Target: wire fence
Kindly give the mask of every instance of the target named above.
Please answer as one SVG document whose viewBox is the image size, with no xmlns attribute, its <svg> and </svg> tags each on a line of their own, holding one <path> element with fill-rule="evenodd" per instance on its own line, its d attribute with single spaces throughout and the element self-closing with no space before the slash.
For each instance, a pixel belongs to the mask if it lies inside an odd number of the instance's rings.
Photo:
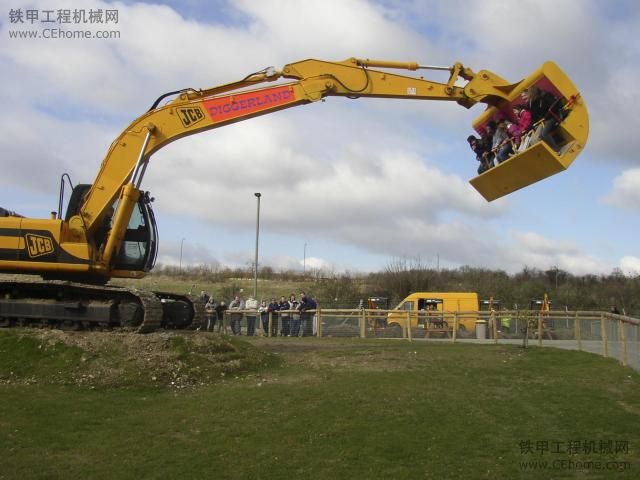
<svg viewBox="0 0 640 480">
<path fill-rule="evenodd" d="M 311 336 L 324 337 L 394 338 L 415 341 L 426 339 L 438 339 L 451 342 L 502 343 L 555 347 L 589 352 L 616 359 L 625 365 L 640 371 L 640 320 L 628 316 L 596 311 L 535 311 L 531 310 L 465 311 L 453 312 L 351 309 L 318 309 L 306 312 L 286 311 L 262 313 L 251 310 L 226 311 L 221 322 L 213 322 L 206 316 L 200 328 L 231 334 L 245 335 L 252 334 L 273 337 Z"/>
</svg>

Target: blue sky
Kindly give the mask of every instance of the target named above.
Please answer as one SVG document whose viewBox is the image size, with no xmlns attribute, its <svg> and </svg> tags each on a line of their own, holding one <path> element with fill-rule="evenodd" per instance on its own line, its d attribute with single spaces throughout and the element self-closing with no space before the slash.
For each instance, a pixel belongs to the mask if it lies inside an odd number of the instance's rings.
<svg viewBox="0 0 640 480">
<path fill-rule="evenodd" d="M 637 238 L 640 228 L 640 182 L 638 93 L 640 9 L 635 1 L 436 1 L 295 0 L 69 2 L 0 0 L 0 62 L 5 131 L 1 137 L 0 206 L 29 216 L 45 217 L 57 207 L 59 175 L 67 171 L 76 182 L 91 183 L 111 141 L 162 93 L 186 87 L 205 88 L 237 80 L 256 70 L 309 58 L 338 61 L 352 56 L 445 65 L 460 61 L 474 70 L 488 69 L 516 82 L 547 60 L 558 62 L 580 90 L 589 109 L 591 130 L 587 148 L 569 170 L 489 204 L 466 182 L 475 175 L 476 163 L 465 141 L 480 105 L 469 111 L 449 103 L 329 98 L 326 102 L 292 109 L 181 140 L 155 154 L 143 185 L 154 196 L 161 237 L 160 263 L 177 265 L 183 244 L 183 263 L 247 266 L 254 254 L 256 191 L 262 192 L 260 262 L 275 268 L 301 268 L 305 242 L 308 267 L 336 271 L 378 271 L 398 257 L 420 258 L 423 264 L 453 268 L 466 265 L 517 272 L 525 266 L 546 269 L 556 266 L 576 274 L 608 273 L 617 268 L 630 275 L 640 274 L 640 255 Z M 118 39 L 10 39 L 9 9 L 29 9 L 118 9 Z"/>
</svg>

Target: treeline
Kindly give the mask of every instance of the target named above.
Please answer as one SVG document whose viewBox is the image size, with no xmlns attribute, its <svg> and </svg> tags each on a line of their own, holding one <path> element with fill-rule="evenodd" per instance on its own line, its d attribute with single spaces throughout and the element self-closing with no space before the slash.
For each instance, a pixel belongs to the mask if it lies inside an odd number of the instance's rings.
<svg viewBox="0 0 640 480">
<path fill-rule="evenodd" d="M 554 309 L 585 310 L 609 310 L 612 305 L 632 316 L 640 317 L 640 276 L 626 276 L 618 269 L 607 275 L 587 275 L 577 276 L 560 269 L 541 270 L 527 267 L 515 274 L 481 268 L 463 267 L 455 269 L 429 269 L 418 261 L 402 260 L 393 260 L 381 272 L 362 274 L 325 272 L 320 270 L 306 271 L 276 271 L 269 267 L 259 268 L 259 281 L 291 281 L 306 285 L 319 303 L 326 308 L 356 308 L 360 301 L 372 296 L 388 297 L 393 307 L 410 293 L 418 291 L 475 291 L 483 299 L 493 298 L 499 300 L 503 308 L 529 309 L 532 300 L 540 300 L 547 293 Z M 167 267 L 156 268 L 156 273 L 192 280 L 225 283 L 239 278 L 250 279 L 254 274 L 252 268 L 241 268 L 233 269 L 207 265 L 187 268 Z"/>
<path fill-rule="evenodd" d="M 410 292 L 419 291 L 476 291 L 482 299 L 494 298 L 500 300 L 503 308 L 529 309 L 532 300 L 540 300 L 547 293 L 554 309 L 585 310 L 608 310 L 613 305 L 629 314 L 640 314 L 640 276 L 630 277 L 617 270 L 608 275 L 589 275 L 577 276 L 560 269 L 541 270 L 533 268 L 525 268 L 516 274 L 510 275 L 503 271 L 468 267 L 451 270 L 438 270 L 422 268 L 418 265 L 410 265 L 403 261 L 397 261 L 387 266 L 385 271 L 369 275 L 372 284 L 381 295 L 385 292 L 399 301 Z"/>
<path fill-rule="evenodd" d="M 180 267 L 172 265 L 165 265 L 157 264 L 152 273 L 186 280 L 216 282 L 225 282 L 229 280 L 241 278 L 249 279 L 254 277 L 254 270 L 252 265 L 248 267 L 238 267 L 234 268 L 224 267 L 218 264 L 206 264 L 194 266 L 184 266 Z M 259 279 L 264 280 L 297 281 L 302 282 L 307 280 L 320 278 L 328 273 L 319 270 L 312 270 L 305 272 L 294 270 L 287 270 L 277 271 L 273 268 L 269 266 L 259 267 Z"/>
</svg>

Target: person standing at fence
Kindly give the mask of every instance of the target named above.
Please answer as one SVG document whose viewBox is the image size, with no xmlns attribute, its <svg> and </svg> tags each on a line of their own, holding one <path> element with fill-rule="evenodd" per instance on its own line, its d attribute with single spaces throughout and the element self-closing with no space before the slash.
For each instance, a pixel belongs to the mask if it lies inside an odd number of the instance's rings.
<svg viewBox="0 0 640 480">
<path fill-rule="evenodd" d="M 291 315 L 289 311 L 291 308 L 287 299 L 282 295 L 278 305 L 278 314 L 280 318 L 281 324 L 281 328 L 280 335 L 285 337 L 290 335 L 291 327 L 290 321 Z"/>
<path fill-rule="evenodd" d="M 300 311 L 300 319 L 302 326 L 302 336 L 313 336 L 313 321 L 314 313 L 310 310 L 315 310 L 317 306 L 316 303 L 312 297 L 308 296 L 305 292 L 301 292 L 300 300 L 300 304 L 297 309 Z"/>
<path fill-rule="evenodd" d="M 296 299 L 295 294 L 291 294 L 289 301 L 289 307 L 292 312 L 290 316 L 290 323 L 291 327 L 290 336 L 293 337 L 298 337 L 300 333 L 300 314 L 296 311 L 298 311 L 299 302 Z"/>
<path fill-rule="evenodd" d="M 201 301 L 203 305 L 206 305 L 210 297 L 205 291 L 201 291 L 199 296 L 199 300 Z"/>
<path fill-rule="evenodd" d="M 217 320 L 218 320 L 218 332 L 219 332 L 224 329 L 225 329 L 224 333 L 226 334 L 225 316 L 225 312 L 228 308 L 225 302 L 221 301 L 215 308 Z"/>
<path fill-rule="evenodd" d="M 233 301 L 229 304 L 230 316 L 230 321 L 231 329 L 234 335 L 241 335 L 241 322 L 243 314 L 241 312 L 244 308 L 244 302 L 240 296 L 236 296 Z"/>
<path fill-rule="evenodd" d="M 260 304 L 258 310 L 264 336 L 268 336 L 269 312 L 269 307 L 263 299 Z"/>
<path fill-rule="evenodd" d="M 216 311 L 216 304 L 214 298 L 210 297 L 205 305 L 204 310 L 205 308 L 206 330 L 209 331 L 214 331 L 217 316 Z"/>
<path fill-rule="evenodd" d="M 278 329 L 279 315 L 279 304 L 274 297 L 272 298 L 270 303 L 268 306 L 268 314 L 271 315 L 271 336 L 273 337 L 277 336 Z M 267 320 L 268 322 L 268 315 Z"/>
<path fill-rule="evenodd" d="M 247 320 L 247 336 L 254 336 L 255 332 L 256 318 L 258 311 L 258 301 L 251 296 L 250 295 L 248 299 L 245 303 L 245 308 L 247 311 L 245 315 Z"/>
</svg>

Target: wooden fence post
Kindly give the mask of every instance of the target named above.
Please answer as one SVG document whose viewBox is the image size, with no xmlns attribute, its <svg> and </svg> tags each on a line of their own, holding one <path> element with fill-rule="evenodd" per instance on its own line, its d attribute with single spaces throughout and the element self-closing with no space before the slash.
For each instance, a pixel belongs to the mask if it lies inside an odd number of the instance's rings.
<svg viewBox="0 0 640 480">
<path fill-rule="evenodd" d="M 626 340 L 625 326 L 623 321 L 620 319 L 618 319 L 618 323 L 619 337 L 622 344 L 622 362 L 623 366 L 628 366 L 628 356 Z"/>
<path fill-rule="evenodd" d="M 498 336 L 496 319 L 495 315 L 495 311 L 492 309 L 491 311 L 490 320 L 492 332 L 493 339 L 493 343 L 496 344 L 498 343 Z"/>
<path fill-rule="evenodd" d="M 321 309 L 317 308 L 316 312 L 317 330 L 317 334 L 318 338 L 322 337 L 322 326 Z"/>
<path fill-rule="evenodd" d="M 574 325 L 575 335 L 577 342 L 578 350 L 582 352 L 582 348 L 581 327 L 581 320 L 578 315 L 578 314 L 577 310 L 575 314 Z"/>
<path fill-rule="evenodd" d="M 608 341 L 607 330 L 605 324 L 605 318 L 604 314 L 601 314 L 600 320 L 601 328 L 601 339 L 603 343 L 603 355 L 606 359 L 608 356 Z"/>
<path fill-rule="evenodd" d="M 411 342 L 412 342 L 411 323 L 411 315 L 409 311 L 407 313 L 407 329 L 406 327 L 407 333 L 407 337 L 410 343 Z"/>
<path fill-rule="evenodd" d="M 452 343 L 456 343 L 457 337 L 458 324 L 459 320 L 458 321 L 458 316 L 457 312 L 454 312 L 454 322 L 452 339 Z"/>
<path fill-rule="evenodd" d="M 360 338 L 365 338 L 366 336 L 366 325 L 365 327 L 366 320 L 365 315 L 365 311 L 366 310 L 362 309 L 359 321 L 360 333 Z"/>
<path fill-rule="evenodd" d="M 273 323 L 272 313 L 270 310 L 268 313 L 268 328 L 267 337 L 271 337 L 272 335 L 272 321 Z M 260 318 L 260 317 L 261 316 L 257 317 Z"/>
<path fill-rule="evenodd" d="M 539 312 L 538 319 L 538 346 L 542 346 L 543 328 L 543 314 Z"/>
</svg>

